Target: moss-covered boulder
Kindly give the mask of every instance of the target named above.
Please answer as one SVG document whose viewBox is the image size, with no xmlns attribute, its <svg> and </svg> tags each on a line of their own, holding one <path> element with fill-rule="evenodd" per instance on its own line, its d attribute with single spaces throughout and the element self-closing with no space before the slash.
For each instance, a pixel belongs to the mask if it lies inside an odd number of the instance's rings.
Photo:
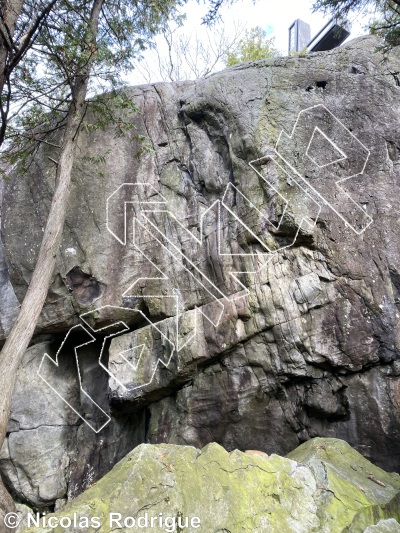
<svg viewBox="0 0 400 533">
<path fill-rule="evenodd" d="M 381 520 L 378 524 L 370 526 L 363 532 L 365 533 L 400 533 L 400 525 L 395 519 L 391 518 L 392 519 Z"/>
<path fill-rule="evenodd" d="M 42 519 L 40 524 L 24 531 L 41 533 L 82 532 L 138 531 L 159 532 L 163 531 L 217 533 L 266 532 L 270 533 L 339 532 L 363 533 L 366 528 L 388 518 L 400 521 L 400 476 L 377 468 L 342 440 L 317 438 L 302 445 L 287 457 L 248 454 L 236 450 L 230 453 L 217 444 L 209 444 L 200 451 L 192 447 L 169 445 L 140 445 L 115 466 L 111 472 L 60 511 L 45 518 L 54 521 L 48 526 Z"/>
</svg>

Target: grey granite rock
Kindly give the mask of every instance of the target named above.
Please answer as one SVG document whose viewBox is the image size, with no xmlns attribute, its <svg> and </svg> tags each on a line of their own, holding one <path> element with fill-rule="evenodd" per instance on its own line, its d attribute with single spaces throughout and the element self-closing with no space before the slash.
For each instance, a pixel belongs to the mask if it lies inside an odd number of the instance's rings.
<svg viewBox="0 0 400 533">
<path fill-rule="evenodd" d="M 39 527 L 22 530 L 28 533 L 55 533 L 61 530 L 60 519 L 65 517 L 69 533 L 79 533 L 83 528 L 79 524 L 80 517 L 96 518 L 96 523 L 88 523 L 84 529 L 89 533 L 107 533 L 114 531 L 138 533 L 142 530 L 201 531 L 212 533 L 232 532 L 237 533 L 363 533 L 366 528 L 382 519 L 399 518 L 400 478 L 397 474 L 385 472 L 369 462 L 344 442 L 337 439 L 313 439 L 298 448 L 286 458 L 274 454 L 268 457 L 246 454 L 236 450 L 229 453 L 216 443 L 211 443 L 201 450 L 189 446 L 159 445 L 140 445 L 115 466 L 96 486 L 89 489 L 54 515 L 47 525 L 44 519 Z M 164 526 L 156 521 L 158 517 L 169 517 Z M 197 524 L 189 520 L 195 516 Z"/>
<path fill-rule="evenodd" d="M 390 518 L 385 520 L 381 520 L 375 525 L 370 526 L 365 529 L 364 533 L 400 533 L 400 525 L 394 518 Z"/>
<path fill-rule="evenodd" d="M 128 117 L 136 126 L 123 137 L 115 137 L 113 129 L 80 134 L 69 209 L 54 278 L 36 334 L 55 334 L 57 347 L 71 326 L 83 323 L 79 315 L 91 312 L 89 323 L 100 344 L 107 334 L 120 334 L 106 341 L 101 368 L 98 345 L 80 352 L 84 385 L 107 412 L 111 408 L 114 425 L 97 435 L 85 424 L 70 423 L 66 406 L 50 416 L 48 404 L 42 408 L 50 422 L 49 438 L 68 440 L 62 430 L 71 434 L 72 444 L 64 444 L 76 463 L 68 468 L 68 490 L 51 488 L 45 498 L 64 499 L 70 487 L 77 493 L 88 480 L 105 472 L 122 452 L 139 441 L 204 446 L 214 440 L 229 449 L 252 449 L 285 454 L 302 442 L 317 436 L 341 437 L 382 468 L 398 471 L 400 462 L 400 268 L 399 225 L 400 197 L 400 92 L 396 75 L 400 70 L 400 57 L 398 49 L 384 62 L 373 38 L 362 38 L 336 50 L 294 58 L 280 58 L 239 65 L 196 82 L 144 86 L 128 89 L 141 112 Z M 33 268 L 54 185 L 54 167 L 44 147 L 28 177 L 15 175 L 7 185 L 3 205 L 3 235 L 11 282 L 19 299 L 23 298 Z M 13 417 L 36 442 L 37 414 L 27 409 L 30 383 L 16 391 Z M 76 372 L 70 393 L 89 421 L 96 416 L 86 395 L 78 393 Z M 38 506 L 47 504 L 27 483 L 23 498 Z M 14 448 L 10 459 L 4 458 L 2 470 L 15 488 L 11 473 Z M 122 441 L 101 463 L 103 447 Z M 70 358 L 80 338 L 71 334 Z M 93 165 L 93 156 L 105 155 L 105 164 Z M 42 467 L 30 466 L 30 481 Z M 352 200 L 335 185 L 339 178 Z M 119 320 L 118 330 L 103 330 Z M 8 446 L 19 440 L 11 431 Z M 61 465 L 62 448 L 57 448 L 57 460 Z M 138 140 L 138 135 L 147 139 L 144 147 Z M 123 320 L 129 330 L 121 333 Z M 296 177 L 293 167 L 305 178 Z M 57 415 L 64 421 L 58 428 Z"/>
<path fill-rule="evenodd" d="M 0 340 L 5 338 L 10 330 L 17 313 L 19 304 L 9 279 L 8 270 L 5 260 L 3 242 L 0 232 L 0 303 L 1 301 L 0 310 Z M 0 226 L 1 224 L 1 208 L 3 192 L 3 180 L 0 178 Z"/>
<path fill-rule="evenodd" d="M 58 338 L 35 344 L 27 351 L 18 373 L 16 388 L 14 393 L 7 438 L 0 452 L 0 471 L 16 500 L 42 511 L 52 507 L 58 502 L 72 498 L 91 485 L 112 468 L 112 466 L 137 444 L 143 442 L 145 436 L 143 416 L 121 417 L 111 421 L 100 435 L 93 432 L 64 402 L 58 395 L 59 393 L 73 408 L 80 404 L 80 392 L 74 358 L 59 361 L 61 373 L 57 375 L 57 369 L 53 369 L 46 375 L 50 382 L 54 376 L 52 383 L 54 390 L 47 386 L 37 374 L 40 364 L 45 353 L 54 357 L 59 341 Z M 86 383 L 85 376 L 92 374 L 90 380 L 106 393 L 107 375 L 93 374 L 93 367 L 97 373 L 99 369 L 92 363 L 96 354 L 88 350 L 83 354 L 84 362 L 81 369 L 84 387 Z M 85 407 L 79 411 L 87 415 Z M 106 404 L 106 397 L 101 404 Z"/>
</svg>

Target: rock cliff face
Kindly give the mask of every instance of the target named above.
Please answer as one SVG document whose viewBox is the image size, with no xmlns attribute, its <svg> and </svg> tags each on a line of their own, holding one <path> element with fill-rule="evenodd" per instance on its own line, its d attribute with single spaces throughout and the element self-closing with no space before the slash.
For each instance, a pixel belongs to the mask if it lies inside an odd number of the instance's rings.
<svg viewBox="0 0 400 533">
<path fill-rule="evenodd" d="M 128 91 L 140 111 L 131 117 L 133 128 L 120 138 L 112 130 L 81 133 L 68 215 L 54 279 L 33 343 L 19 372 L 7 442 L 1 453 L 1 471 L 17 497 L 35 508 L 53 507 L 87 487 L 139 442 L 187 444 L 200 448 L 214 440 L 229 450 L 257 449 L 284 455 L 313 436 L 342 437 L 366 457 L 386 470 L 398 470 L 400 462 L 400 315 L 399 178 L 400 58 L 398 50 L 384 60 L 373 39 L 363 38 L 334 51 L 240 65 L 196 82 L 135 87 Z M 11 283 L 19 300 L 23 297 L 34 265 L 54 185 L 54 156 L 44 147 L 27 177 L 15 174 L 5 188 L 2 210 L 2 234 Z M 11 313 L 12 304 L 4 304 L 9 285 L 7 280 L 1 284 L 1 317 Z M 57 368 L 45 354 L 55 358 L 60 347 Z"/>
<path fill-rule="evenodd" d="M 7 267 L 4 255 L 3 243 L 0 238 L 0 302 L 1 300 L 0 309 L 0 338 L 2 339 L 6 337 L 16 316 L 18 309 L 18 302 L 9 279 Z M 3 188 L 3 183 L 0 179 L 0 207 L 2 202 Z M 0 224 L 1 222 L 1 210 L 0 212 Z"/>
</svg>

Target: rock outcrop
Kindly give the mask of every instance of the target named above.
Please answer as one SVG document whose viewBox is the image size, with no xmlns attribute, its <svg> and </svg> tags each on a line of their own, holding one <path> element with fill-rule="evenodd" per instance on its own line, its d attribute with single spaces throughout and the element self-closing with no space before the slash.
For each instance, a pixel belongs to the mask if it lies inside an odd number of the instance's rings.
<svg viewBox="0 0 400 533">
<path fill-rule="evenodd" d="M 191 447 L 171 445 L 140 445 L 115 466 L 111 472 L 58 513 L 46 517 L 51 527 L 45 522 L 24 531 L 32 533 L 49 533 L 59 531 L 58 521 L 63 517 L 64 524 L 71 523 L 68 529 L 69 533 L 80 532 L 79 519 L 99 520 L 85 528 L 86 533 L 117 531 L 178 531 L 215 533 L 219 532 L 318 533 L 363 533 L 366 528 L 386 519 L 394 526 L 400 518 L 400 478 L 398 474 L 388 474 L 370 463 L 343 441 L 318 438 L 303 444 L 286 458 L 275 455 L 264 457 L 245 454 L 236 450 L 229 453 L 217 444 L 211 443 L 201 450 Z M 161 515 L 164 524 L 160 527 L 158 519 Z M 156 527 L 150 528 L 152 518 Z"/>
<path fill-rule="evenodd" d="M 165 442 L 201 448 L 214 441 L 228 449 L 255 449 L 283 455 L 317 435 L 344 439 L 371 461 L 388 470 L 399 470 L 400 458 L 400 258 L 399 235 L 400 185 L 399 173 L 400 57 L 398 49 L 384 60 L 373 38 L 362 38 L 337 50 L 294 58 L 281 58 L 240 65 L 196 82 L 135 87 L 128 91 L 140 111 L 130 117 L 133 128 L 117 137 L 113 128 L 81 133 L 68 214 L 54 278 L 32 346 L 26 356 L 15 393 L 8 438 L 1 455 L 0 468 L 17 499 L 35 508 L 51 508 L 96 480 L 136 444 Z M 41 150 L 27 176 L 14 175 L 6 186 L 2 209 L 2 232 L 10 279 L 18 299 L 22 300 L 33 269 L 54 186 L 54 154 L 48 146 Z M 59 348 L 60 371 L 43 354 L 56 357 Z M 42 362 L 47 384 L 36 374 Z"/>
<path fill-rule="evenodd" d="M 85 424 L 81 424 L 78 415 L 67 407 L 51 388 L 46 387 L 37 374 L 44 352 L 54 356 L 53 343 L 49 339 L 29 347 L 19 371 L 13 401 L 8 437 L 0 453 L 0 466 L 2 475 L 15 498 L 42 512 L 64 504 L 88 487 L 101 476 L 105 474 L 135 446 L 145 441 L 146 436 L 144 416 L 140 414 L 115 418 L 104 429 L 101 434 L 96 434 Z M 62 373 L 54 384 L 59 394 L 69 399 L 72 405 L 74 400 L 81 401 L 74 360 L 62 364 Z M 96 364 L 96 352 L 89 349 L 84 352 L 85 364 L 82 377 L 85 383 L 89 378 L 103 393 L 103 398 L 97 397 L 103 405 L 107 400 L 107 380 L 100 373 Z"/>
<path fill-rule="evenodd" d="M 363 532 L 366 533 L 398 533 L 400 530 L 400 525 L 396 520 L 392 519 L 385 519 L 387 520 L 382 520 L 378 522 L 378 524 L 371 526 L 370 526 Z"/>
<path fill-rule="evenodd" d="M 10 331 L 13 322 L 16 317 L 18 310 L 18 302 L 8 276 L 8 271 L 4 255 L 3 243 L 0 238 L 0 316 L 0 339 L 4 339 Z M 0 178 L 0 207 L 2 202 L 3 188 L 3 182 Z M 0 225 L 1 223 L 1 210 L 0 212 Z"/>
</svg>

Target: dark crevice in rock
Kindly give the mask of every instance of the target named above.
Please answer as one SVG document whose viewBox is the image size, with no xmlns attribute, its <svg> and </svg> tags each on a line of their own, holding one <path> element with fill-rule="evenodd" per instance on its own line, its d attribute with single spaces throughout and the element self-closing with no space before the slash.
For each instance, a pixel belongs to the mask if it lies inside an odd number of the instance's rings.
<svg viewBox="0 0 400 533">
<path fill-rule="evenodd" d="M 75 299 L 79 304 L 88 305 L 101 296 L 102 292 L 101 285 L 96 278 L 89 274 L 84 272 L 79 266 L 75 266 L 66 274 L 65 283 L 67 287 L 72 293 Z"/>
<path fill-rule="evenodd" d="M 394 80 L 396 86 L 399 87 L 400 85 L 400 80 L 399 76 L 400 72 L 392 72 L 390 73 Z"/>
<path fill-rule="evenodd" d="M 399 160 L 400 154 L 400 149 L 396 144 L 395 142 L 386 139 L 386 143 L 388 155 L 391 161 L 395 162 Z"/>
<path fill-rule="evenodd" d="M 150 409 L 146 406 L 143 411 L 144 413 L 144 430 L 145 442 L 149 442 L 149 432 L 151 417 L 151 413 Z"/>
<path fill-rule="evenodd" d="M 390 278 L 392 283 L 394 296 L 394 300 L 396 305 L 400 305 L 400 273 L 396 270 L 392 268 L 393 269 L 389 269 Z"/>
</svg>

